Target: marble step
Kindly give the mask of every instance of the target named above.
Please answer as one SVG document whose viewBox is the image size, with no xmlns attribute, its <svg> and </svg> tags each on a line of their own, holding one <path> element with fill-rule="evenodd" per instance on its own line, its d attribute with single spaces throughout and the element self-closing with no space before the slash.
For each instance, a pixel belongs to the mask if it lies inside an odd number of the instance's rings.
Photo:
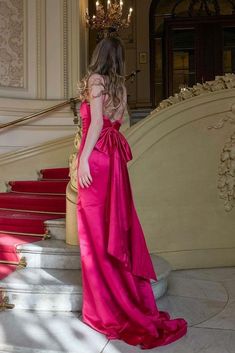
<svg viewBox="0 0 235 353">
<path fill-rule="evenodd" d="M 51 236 L 51 238 L 61 240 L 65 240 L 66 236 L 66 222 L 65 218 L 57 218 L 59 219 L 54 219 L 48 220 L 44 222 L 46 228 Z"/>
<path fill-rule="evenodd" d="M 19 310 L 0 312 L 0 353 L 87 353 L 101 353 L 109 340 L 102 334 L 83 323 L 78 313 L 61 312 L 55 313 L 46 311 L 42 312 L 35 312 Z"/>
<path fill-rule="evenodd" d="M 19 252 L 21 257 L 24 256 L 27 262 L 27 268 L 38 268 L 65 269 L 80 269 L 80 250 L 79 246 L 74 246 L 66 244 L 64 240 L 59 240 L 51 238 L 51 239 L 42 240 L 32 243 L 23 244 L 17 245 L 17 249 Z"/>
<path fill-rule="evenodd" d="M 14 304 L 16 306 L 12 310 L 18 309 L 35 310 L 41 311 L 45 310 L 52 311 L 81 311 L 82 305 L 82 283 L 81 270 L 42 269 L 26 268 L 16 271 L 1 281 L 1 287 L 4 288 L 9 299 L 10 304 Z M 167 289 L 167 285 L 168 277 L 172 269 L 168 262 L 161 257 L 156 255 L 151 255 L 158 281 L 151 280 L 153 291 L 156 299 L 164 295 Z"/>
</svg>

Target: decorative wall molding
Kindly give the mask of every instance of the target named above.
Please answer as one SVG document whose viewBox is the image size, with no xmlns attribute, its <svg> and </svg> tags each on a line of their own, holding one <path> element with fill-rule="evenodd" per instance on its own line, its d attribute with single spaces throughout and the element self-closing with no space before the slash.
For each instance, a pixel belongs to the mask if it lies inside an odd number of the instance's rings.
<svg viewBox="0 0 235 353">
<path fill-rule="evenodd" d="M 0 96 L 5 97 L 40 99 L 65 99 L 76 94 L 76 85 L 81 76 L 84 72 L 87 65 L 87 47 L 88 43 L 87 30 L 85 27 L 85 20 L 81 17 L 85 14 L 85 10 L 87 6 L 87 0 L 0 0 L 0 63 Z"/>
<path fill-rule="evenodd" d="M 175 104 L 190 98 L 211 92 L 227 89 L 235 88 L 235 74 L 233 73 L 228 73 L 223 76 L 217 76 L 216 75 L 215 80 L 209 81 L 204 82 L 206 83 L 198 83 L 195 85 L 182 89 L 179 93 L 175 93 L 174 96 L 171 96 L 166 99 L 165 99 L 159 103 L 159 105 L 149 114 L 152 114 Z"/>
<path fill-rule="evenodd" d="M 1 61 L 0 70 L 0 87 L 17 88 L 24 88 L 26 84 L 25 79 L 25 70 L 26 65 L 25 44 L 26 46 L 25 29 L 26 24 L 25 17 L 25 12 L 26 2 L 22 0 L 15 1 L 11 0 L 1 0 L 0 5 L 0 63 Z"/>
<path fill-rule="evenodd" d="M 21 46 L 23 50 L 16 58 L 11 70 L 13 76 L 7 73 L 8 67 L 13 51 L 10 54 L 2 49 L 7 45 L 0 30 L 0 58 L 5 54 L 5 64 L 2 65 L 3 60 L 1 58 L 0 73 L 0 96 L 5 97 L 37 99 L 64 99 L 76 95 L 77 89 L 77 82 L 85 72 L 87 67 L 88 53 L 88 30 L 85 25 L 84 11 L 88 5 L 88 0 L 0 0 L 0 16 L 4 12 L 4 21 L 0 21 L 0 27 L 7 38 L 2 27 L 6 24 L 9 16 L 11 21 L 10 27 L 12 32 L 15 27 L 13 20 L 17 23 L 16 18 L 21 18 L 21 25 L 22 29 L 17 37 L 21 36 L 19 41 L 14 39 L 14 50 L 18 49 L 17 43 L 24 42 Z M 20 4 L 19 14 L 13 16 L 12 13 L 15 5 L 16 10 Z M 20 77 L 17 73 L 17 65 L 20 67 Z M 21 62 L 16 64 L 15 63 L 19 55 Z"/>
<path fill-rule="evenodd" d="M 68 98 L 68 4 L 67 0 L 62 0 L 63 11 L 62 12 L 63 34 L 63 92 L 64 98 Z"/>
<path fill-rule="evenodd" d="M 36 26 L 37 56 L 37 98 L 40 99 L 45 99 L 46 97 L 46 55 L 45 51 L 46 51 L 45 45 L 46 37 L 46 5 L 45 0 L 37 0 L 36 5 Z"/>
<path fill-rule="evenodd" d="M 23 67 L 23 73 L 19 82 L 19 65 L 14 63 L 15 58 L 8 56 L 8 65 L 12 66 L 12 76 L 5 71 L 4 76 L 8 76 L 12 79 L 6 85 L 0 84 L 0 97 L 31 98 L 36 98 L 37 84 L 37 71 L 36 64 L 37 66 L 36 47 L 36 0 L 5 0 L 0 2 L 1 9 L 0 14 L 4 13 L 4 21 L 0 20 L 0 32 L 1 40 L 0 49 L 3 42 L 4 42 L 4 38 L 8 38 L 2 30 L 1 26 L 11 19 L 11 11 L 9 14 L 7 9 L 8 7 L 12 8 L 12 5 L 17 6 L 21 6 L 23 26 L 18 26 L 19 34 L 20 38 L 15 37 L 16 31 L 11 36 L 11 45 L 13 45 L 15 49 L 19 50 L 18 42 L 20 43 L 23 37 L 23 50 L 20 51 L 20 59 L 23 63 L 19 64 Z M 16 24 L 10 25 L 10 32 L 14 30 L 14 26 L 17 26 L 17 18 Z M 3 55 L 2 48 L 0 51 L 0 57 Z M 1 64 L 0 71 L 4 69 Z M 14 19 L 18 16 L 16 13 Z"/>
<path fill-rule="evenodd" d="M 47 99 L 48 95 L 53 98 L 68 98 L 68 9 L 68 0 L 60 0 L 58 3 L 57 12 L 55 12 L 55 16 L 59 16 L 54 33 L 52 31 L 52 27 L 48 28 L 48 23 L 53 15 L 53 10 L 55 7 L 51 6 L 44 0 L 37 0 L 36 15 L 37 29 L 36 33 L 37 37 L 37 99 Z M 56 69 L 61 71 L 56 75 L 56 71 L 53 77 L 56 77 L 55 85 L 56 87 L 54 97 L 51 88 L 47 88 L 48 84 L 52 87 L 53 74 L 52 76 L 48 75 L 51 70 L 47 71 L 47 61 L 54 60 Z M 58 55 L 48 57 L 48 51 L 55 41 L 60 44 L 60 50 Z M 60 77 L 59 81 L 56 80 Z M 49 29 L 51 33 L 48 33 Z"/>
<path fill-rule="evenodd" d="M 226 211 L 230 211 L 234 207 L 235 193 L 235 130 L 232 135 L 227 139 L 225 144 L 221 153 L 219 169 L 219 173 L 218 188 L 220 192 L 220 196 L 224 201 L 224 207 Z"/>
<path fill-rule="evenodd" d="M 87 67 L 88 61 L 88 29 L 86 28 L 85 17 L 85 11 L 88 6 L 88 0 L 72 0 L 68 2 L 68 24 L 67 22 L 68 30 L 68 45 L 68 66 L 67 64 L 68 72 L 68 96 L 71 97 L 77 95 L 77 85 L 78 81 L 85 73 Z"/>
<path fill-rule="evenodd" d="M 235 130 L 231 136 L 226 139 L 223 149 L 220 156 L 220 161 L 218 171 L 218 184 L 219 194 L 220 198 L 224 200 L 224 207 L 227 212 L 231 211 L 234 206 L 235 194 Z M 212 126 L 208 126 L 208 129 L 221 129 L 227 122 L 233 125 L 235 124 L 235 104 L 232 106 L 231 113 L 226 114 L 226 116 L 219 120 L 216 124 Z"/>
</svg>

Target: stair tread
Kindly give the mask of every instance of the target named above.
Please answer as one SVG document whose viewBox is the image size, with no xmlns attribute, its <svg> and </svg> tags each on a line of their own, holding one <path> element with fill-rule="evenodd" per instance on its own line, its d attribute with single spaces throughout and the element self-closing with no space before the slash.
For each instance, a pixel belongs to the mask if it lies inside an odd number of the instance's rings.
<svg viewBox="0 0 235 353">
<path fill-rule="evenodd" d="M 0 193 L 0 209 L 5 209 L 24 210 L 37 212 L 41 211 L 42 212 L 50 212 L 54 213 L 58 212 L 61 213 L 65 213 L 66 209 L 66 199 L 65 195 L 42 195 L 22 193 L 6 192 L 8 193 Z"/>
<path fill-rule="evenodd" d="M 60 181 L 65 181 L 69 182 L 70 180 L 70 178 L 52 178 L 42 177 L 37 180 L 43 182 L 46 181 L 51 181 L 55 182 Z"/>
<path fill-rule="evenodd" d="M 40 170 L 40 174 L 41 174 L 43 178 L 48 179 L 54 179 L 56 176 L 56 179 L 62 179 L 69 178 L 69 168 L 67 167 L 63 168 L 53 168 L 47 169 L 49 168 L 42 169 Z"/>
<path fill-rule="evenodd" d="M 11 199 L 16 198 L 30 200 L 36 200 L 40 199 L 45 200 L 63 200 L 65 199 L 64 195 L 40 195 L 24 193 L 4 192 L 6 193 L 0 193 L 0 199 L 6 199 L 4 198 Z"/>
<path fill-rule="evenodd" d="M 25 211 L 7 210 L 1 210 L 0 208 L 0 219 L 8 219 L 13 221 L 22 219 L 22 220 L 26 219 L 35 220 L 49 220 L 49 218 L 55 220 L 59 218 L 58 214 L 54 214 L 40 213 L 34 213 Z"/>
<path fill-rule="evenodd" d="M 21 250 L 21 252 L 28 251 L 46 253 L 50 252 L 53 253 L 62 253 L 70 255 L 74 253 L 79 255 L 80 254 L 80 250 L 79 246 L 71 245 L 65 243 L 65 241 L 61 240 L 53 239 L 49 239 L 47 240 L 42 240 L 32 243 L 27 243 L 21 244 L 17 246 L 17 249 Z"/>
<path fill-rule="evenodd" d="M 26 235 L 31 234 L 41 234 L 41 235 L 45 234 L 45 230 L 46 226 L 52 226 L 57 227 L 58 224 L 64 224 L 64 222 L 58 223 L 60 215 L 51 213 L 52 214 L 45 213 L 27 212 L 11 210 L 10 209 L 6 210 L 0 209 L 0 231 L 4 233 L 12 234 L 17 233 L 21 233 Z M 50 223 L 44 223 L 48 221 Z"/>
<path fill-rule="evenodd" d="M 42 194 L 56 194 L 65 195 L 66 191 L 66 188 L 68 184 L 68 181 L 64 180 L 58 180 L 54 181 L 50 180 L 22 180 L 18 181 L 16 180 L 12 180 L 8 182 L 9 188 L 11 192 L 24 193 L 33 193 L 37 195 L 41 193 Z"/>
<path fill-rule="evenodd" d="M 54 172 L 64 172 L 62 171 L 67 172 L 69 172 L 69 167 L 58 167 L 54 168 L 46 168 L 40 169 L 40 172 L 51 172 L 49 173 Z"/>
<path fill-rule="evenodd" d="M 65 291 L 65 288 L 69 290 L 75 287 L 80 290 L 82 287 L 81 270 L 79 269 L 72 270 L 56 269 L 43 269 L 27 268 L 18 270 L 12 273 L 8 276 L 1 280 L 1 286 L 7 290 L 12 289 L 16 290 L 17 289 L 22 290 L 24 289 L 29 290 L 36 291 L 40 289 L 44 292 L 56 288 L 57 291 Z"/>
<path fill-rule="evenodd" d="M 47 180 L 42 182 L 41 180 L 11 180 L 7 183 L 12 184 L 22 184 L 22 185 L 30 183 L 35 184 L 42 184 L 42 183 L 46 185 L 46 184 L 50 185 L 54 185 L 55 183 L 56 182 L 50 179 Z M 58 179 L 56 183 L 63 184 L 64 184 L 67 182 L 63 179 Z"/>
<path fill-rule="evenodd" d="M 12 289 L 27 289 L 36 290 L 41 289 L 48 290 L 52 290 L 56 287 L 60 287 L 61 285 L 61 290 L 65 290 L 65 287 L 75 286 L 79 291 L 82 287 L 81 269 L 44 269 L 26 268 L 16 271 L 4 278 L 1 282 L 2 287 L 7 290 Z M 163 278 L 168 276 L 171 270 L 169 263 L 165 260 L 157 255 L 151 255 L 154 267 L 159 281 Z M 157 283 L 157 282 L 151 279 L 151 282 Z"/>
<path fill-rule="evenodd" d="M 8 186 L 9 184 L 12 192 L 24 193 L 36 193 L 34 194 L 42 193 L 61 194 L 65 194 L 68 181 L 64 180 L 59 180 L 55 181 L 49 180 L 37 180 L 27 181 L 23 180 L 23 181 L 12 180 L 8 182 Z"/>
<path fill-rule="evenodd" d="M 49 310 L 54 312 L 57 311 L 81 311 L 82 309 L 83 291 L 82 282 L 82 269 L 38 269 L 25 267 L 24 269 L 19 269 L 3 279 L 1 282 L 1 286 L 5 291 L 10 303 L 15 305 L 15 310 L 23 309 L 37 311 L 42 311 Z M 165 260 L 156 255 L 152 255 L 152 258 L 156 274 L 158 275 L 158 281 L 157 281 L 151 279 L 151 284 L 155 298 L 159 298 L 166 292 L 168 279 L 171 269 L 168 263 L 168 269 Z"/>
<path fill-rule="evenodd" d="M 53 226 L 60 227 L 60 226 L 65 227 L 66 221 L 67 220 L 63 217 L 64 218 L 58 218 L 58 216 L 57 214 L 57 218 L 49 219 L 45 221 L 45 224 L 49 226 Z"/>
</svg>

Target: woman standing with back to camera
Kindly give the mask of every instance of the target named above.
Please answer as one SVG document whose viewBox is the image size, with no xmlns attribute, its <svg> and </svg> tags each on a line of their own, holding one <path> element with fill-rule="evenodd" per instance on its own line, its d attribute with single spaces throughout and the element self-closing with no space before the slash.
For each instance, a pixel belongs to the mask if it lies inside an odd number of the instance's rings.
<svg viewBox="0 0 235 353">
<path fill-rule="evenodd" d="M 119 130 L 122 123 L 127 101 L 127 94 L 125 84 L 125 52 L 122 40 L 117 37 L 106 37 L 98 43 L 93 53 L 91 61 L 86 74 L 79 84 L 79 92 L 82 102 L 80 106 L 80 113 L 82 124 L 82 137 L 77 156 L 78 168 L 78 189 L 77 212 L 79 247 L 80 246 L 83 293 L 82 316 L 83 322 L 105 335 L 109 339 L 120 339 L 131 345 L 140 345 L 141 349 L 146 349 L 169 344 L 187 333 L 187 322 L 182 318 L 171 319 L 167 312 L 158 310 L 152 289 L 150 279 L 157 280 L 142 228 L 135 208 L 127 166 L 128 161 L 132 160 L 132 153 L 129 145 L 123 134 Z"/>
</svg>

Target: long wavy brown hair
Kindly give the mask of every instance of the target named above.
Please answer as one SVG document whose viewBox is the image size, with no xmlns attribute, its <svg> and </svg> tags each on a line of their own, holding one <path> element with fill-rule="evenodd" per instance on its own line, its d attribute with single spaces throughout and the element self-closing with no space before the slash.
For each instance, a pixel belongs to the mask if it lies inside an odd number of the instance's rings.
<svg viewBox="0 0 235 353">
<path fill-rule="evenodd" d="M 125 95 L 126 91 L 125 82 L 125 51 L 123 41 L 118 37 L 105 37 L 97 44 L 92 54 L 92 57 L 85 76 L 78 82 L 78 96 L 81 101 L 90 100 L 89 90 L 93 84 L 101 84 L 105 88 L 96 97 L 107 93 L 108 97 L 104 103 L 105 111 L 109 112 L 110 117 L 122 106 L 124 112 L 126 105 Z M 101 74 L 104 80 L 104 85 L 99 79 L 91 80 L 90 79 L 88 88 L 88 80 L 92 74 Z"/>
</svg>

